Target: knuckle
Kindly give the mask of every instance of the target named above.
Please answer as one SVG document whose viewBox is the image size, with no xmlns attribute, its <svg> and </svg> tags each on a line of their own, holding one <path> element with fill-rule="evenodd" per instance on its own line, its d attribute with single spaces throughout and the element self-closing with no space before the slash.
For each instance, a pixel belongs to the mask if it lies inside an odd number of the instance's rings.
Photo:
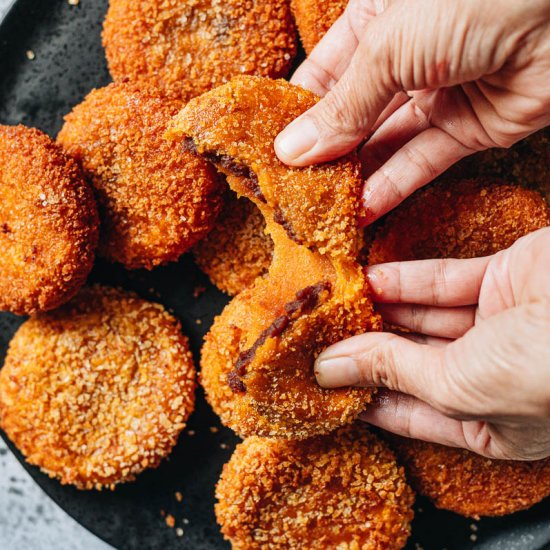
<svg viewBox="0 0 550 550">
<path fill-rule="evenodd" d="M 425 309 L 418 305 L 414 304 L 410 306 L 409 316 L 410 314 L 410 328 L 415 331 L 421 331 L 424 324 L 425 316 Z"/>
<path fill-rule="evenodd" d="M 400 262 L 396 270 L 397 274 L 397 280 L 398 298 L 398 302 L 401 302 L 400 303 L 404 301 L 404 297 L 405 283 L 401 267 L 401 263 Z"/>
<path fill-rule="evenodd" d="M 363 0 L 350 0 L 346 6 L 345 13 L 352 28 L 363 28 L 374 16 L 379 15 L 386 10 L 390 0 L 377 0 L 373 2 L 366 2 Z"/>
<path fill-rule="evenodd" d="M 493 443 L 491 435 L 484 422 L 477 422 L 466 424 L 462 421 L 461 425 L 462 435 L 463 439 L 467 446 L 467 448 L 480 455 L 485 456 L 491 455 L 490 448 Z"/>
<path fill-rule="evenodd" d="M 361 137 L 367 126 L 366 117 L 356 93 L 353 89 L 348 89 L 342 79 L 338 86 L 330 91 L 325 97 L 323 103 L 323 108 L 318 111 L 319 120 L 321 124 L 322 130 L 329 134 L 347 135 L 355 137 L 359 136 Z"/>
<path fill-rule="evenodd" d="M 448 368 L 448 362 L 444 362 L 441 368 L 436 372 L 437 380 L 435 385 L 438 389 L 437 393 L 433 396 L 433 406 L 443 414 L 451 418 L 462 419 L 464 414 L 463 402 L 461 398 L 462 392 L 459 384 L 457 384 L 452 374 L 454 369 Z"/>
<path fill-rule="evenodd" d="M 431 286 L 431 293 L 432 303 L 436 306 L 440 304 L 441 296 L 447 293 L 448 282 L 449 278 L 448 276 L 450 265 L 450 259 L 442 259 L 434 262 L 434 269 L 433 280 Z"/>
<path fill-rule="evenodd" d="M 375 346 L 370 350 L 366 354 L 362 359 L 361 363 L 369 368 L 367 369 L 360 369 L 360 384 L 372 383 L 376 386 L 381 386 L 393 389 L 398 389 L 398 384 L 393 346 L 390 344 L 394 337 L 393 336 L 387 341 Z M 370 376 L 367 376 L 366 370 L 368 370 Z"/>
<path fill-rule="evenodd" d="M 419 121 L 419 124 L 425 124 L 429 122 L 429 117 L 413 98 L 409 103 L 412 110 L 413 117 Z"/>
<path fill-rule="evenodd" d="M 419 171 L 423 180 L 427 181 L 431 181 L 440 174 L 436 167 L 420 148 L 414 146 L 409 144 L 404 147 L 403 151 L 406 156 L 409 163 L 416 167 Z"/>
<path fill-rule="evenodd" d="M 407 437 L 415 437 L 415 429 L 414 431 L 415 424 L 413 420 L 414 411 L 411 398 L 407 394 L 398 393 L 396 396 L 396 409 L 398 412 L 398 418 L 401 424 L 400 428 Z"/>
<path fill-rule="evenodd" d="M 320 83 L 325 90 L 325 94 L 329 92 L 336 84 L 338 80 L 337 76 L 331 71 L 327 68 L 318 63 L 311 58 L 307 60 L 308 65 L 307 66 L 310 73 L 316 81 Z"/>
<path fill-rule="evenodd" d="M 382 167 L 375 173 L 376 179 L 380 181 L 380 185 L 384 188 L 386 194 L 391 197 L 393 201 L 402 202 L 408 195 L 408 194 L 405 188 L 405 183 L 401 177 L 392 169 L 388 169 L 387 167 Z"/>
</svg>

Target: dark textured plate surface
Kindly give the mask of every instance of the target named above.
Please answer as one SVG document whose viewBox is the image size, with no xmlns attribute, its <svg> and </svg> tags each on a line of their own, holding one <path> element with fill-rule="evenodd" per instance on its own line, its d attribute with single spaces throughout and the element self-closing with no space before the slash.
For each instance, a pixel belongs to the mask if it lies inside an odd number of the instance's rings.
<svg viewBox="0 0 550 550">
<path fill-rule="evenodd" d="M 64 487 L 24 463 L 19 453 L 9 445 L 36 481 L 54 500 L 83 525 L 120 550 L 179 549 L 208 550 L 226 548 L 215 522 L 213 511 L 215 483 L 237 440 L 229 431 L 222 428 L 200 395 L 197 410 L 191 418 L 189 428 L 195 436 L 185 431 L 172 455 L 157 470 L 143 473 L 135 483 L 122 486 L 113 492 L 81 492 L 69 487 Z M 0 123 L 11 124 L 22 123 L 38 127 L 54 137 L 61 126 L 63 117 L 91 88 L 102 86 L 109 81 L 100 40 L 101 23 L 106 9 L 107 0 L 82 0 L 78 6 L 70 6 L 66 0 L 18 0 L 0 26 Z M 528 511 L 506 518 L 475 522 L 435 509 L 421 498 L 418 503 L 410 547 L 439 550 L 478 548 L 497 550 L 535 550 L 550 547 L 550 500 Z M 191 340 L 196 360 L 202 337 L 227 300 L 211 286 L 189 258 L 185 257 L 178 264 L 148 272 L 126 272 L 120 268 L 99 262 L 92 276 L 93 280 L 134 290 L 144 297 L 159 301 L 176 312 Z M 9 340 L 23 319 L 6 314 L 0 314 L 0 361 L 2 363 Z M 182 538 L 166 526 L 161 511 L 172 514 L 184 532 Z M 207 290 L 197 298 L 192 297 L 194 289 L 202 286 Z M 182 492 L 183 502 L 177 502 L 175 491 Z M 34 61 L 26 58 L 29 51 L 34 52 Z M 214 434 L 210 427 L 219 427 Z"/>
</svg>

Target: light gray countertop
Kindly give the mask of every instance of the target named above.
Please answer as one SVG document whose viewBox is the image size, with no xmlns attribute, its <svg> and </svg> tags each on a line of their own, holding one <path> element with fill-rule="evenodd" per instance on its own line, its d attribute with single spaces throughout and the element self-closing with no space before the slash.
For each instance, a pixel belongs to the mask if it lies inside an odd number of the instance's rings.
<svg viewBox="0 0 550 550">
<path fill-rule="evenodd" d="M 111 547 L 101 541 L 78 524 L 54 503 L 36 484 L 7 448 L 0 440 L 0 550 L 111 550 Z M 2 17 L 13 0 L 0 0 L 0 20 Z"/>
</svg>

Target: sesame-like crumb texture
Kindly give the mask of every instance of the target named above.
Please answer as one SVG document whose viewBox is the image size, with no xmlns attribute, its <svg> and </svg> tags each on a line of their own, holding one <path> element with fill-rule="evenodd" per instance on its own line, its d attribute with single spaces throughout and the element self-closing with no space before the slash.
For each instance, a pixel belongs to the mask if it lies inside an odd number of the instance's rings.
<svg viewBox="0 0 550 550">
<path fill-rule="evenodd" d="M 110 71 L 115 81 L 128 78 L 133 81 L 150 83 L 185 101 L 226 82 L 236 75 L 247 74 L 278 78 L 286 76 L 295 57 L 297 42 L 295 27 L 288 0 L 110 0 L 103 33 L 103 41 Z"/>
<path fill-rule="evenodd" d="M 292 12 L 295 18 L 301 41 L 308 56 L 317 44 L 324 36 L 330 28 L 344 12 L 349 0 L 291 0 L 291 4 Z"/>
<path fill-rule="evenodd" d="M 98 286 L 83 289 L 74 300 L 54 312 L 36 315 L 22 325 L 11 342 L 4 366 L 0 372 L 0 422 L 3 429 L 30 463 L 38 466 L 49 475 L 81 489 L 113 488 L 116 484 L 131 480 L 144 469 L 155 467 L 170 453 L 194 405 L 195 371 L 187 340 L 182 334 L 179 322 L 159 305 L 142 300 L 132 293 Z"/>
<path fill-rule="evenodd" d="M 124 83 L 111 85 L 94 91 L 65 118 L 65 124 L 58 137 L 58 142 L 81 163 L 96 192 L 101 219 L 100 254 L 110 260 L 121 263 L 128 268 L 151 268 L 175 260 L 208 233 L 213 226 L 220 206 L 222 190 L 217 172 L 203 160 L 192 155 L 165 139 L 163 135 L 168 123 L 181 106 L 180 102 L 166 99 L 155 90 Z"/>
<path fill-rule="evenodd" d="M 375 264 L 394 261 L 402 261 L 435 258 L 469 258 L 490 255 L 510 246 L 521 237 L 550 224 L 550 211 L 543 197 L 538 192 L 492 180 L 465 180 L 461 181 L 444 181 L 416 193 L 387 217 L 369 250 L 369 264 Z"/>
<path fill-rule="evenodd" d="M 316 382 L 313 369 L 315 357 L 328 346 L 352 335 L 381 328 L 380 317 L 374 313 L 363 272 L 356 260 L 361 241 L 361 233 L 358 226 L 361 183 L 358 160 L 353 154 L 338 161 L 304 169 L 293 169 L 279 162 L 273 150 L 274 138 L 289 122 L 316 102 L 314 95 L 287 82 L 251 77 L 238 77 L 228 84 L 191 101 L 178 116 L 168 134 L 174 139 L 186 139 L 187 146 L 210 159 L 225 176 L 232 190 L 250 199 L 261 211 L 274 246 L 273 259 L 267 276 L 257 279 L 253 285 L 237 295 L 216 320 L 205 340 L 202 352 L 201 380 L 210 403 L 224 423 L 243 436 L 255 435 L 289 438 L 304 438 L 329 432 L 353 420 L 371 399 L 373 390 L 355 388 L 323 389 Z"/>
<path fill-rule="evenodd" d="M 328 435 L 301 441 L 288 441 L 251 437 L 238 446 L 230 460 L 224 467 L 216 492 L 217 499 L 216 516 L 225 538 L 231 542 L 234 550 L 251 550 L 332 548 L 336 550 L 390 550 L 403 548 L 409 536 L 412 517 L 413 493 L 406 483 L 402 469 L 397 466 L 392 452 L 363 426 L 353 425 Z"/>
<path fill-rule="evenodd" d="M 418 492 L 427 497 L 439 508 L 449 510 L 464 516 L 476 518 L 483 516 L 501 516 L 529 508 L 550 495 L 550 459 L 529 462 L 523 461 L 492 460 L 462 449 L 451 448 L 431 443 L 392 436 L 391 443 L 399 459 L 405 466 L 407 478 Z"/>
<path fill-rule="evenodd" d="M 467 157 L 449 169 L 443 177 L 447 178 L 481 177 L 491 179 L 502 180 L 539 191 L 550 204 L 550 126 L 531 135 L 507 149 L 493 148 Z"/>
<path fill-rule="evenodd" d="M 84 283 L 92 266 L 98 237 L 98 214 L 92 191 L 85 181 L 76 163 L 67 157 L 50 138 L 38 130 L 19 126 L 0 126 L 0 309 L 19 314 L 25 314 L 52 309 L 69 300 Z"/>
<path fill-rule="evenodd" d="M 318 99 L 313 93 L 283 81 L 249 76 L 235 78 L 229 83 L 190 101 L 178 115 L 167 133 L 174 139 L 191 137 L 199 153 L 215 155 L 223 161 L 232 160 L 238 165 L 226 168 L 229 184 L 237 193 L 258 201 L 258 191 L 264 195 L 258 206 L 266 203 L 272 210 L 277 222 L 283 225 L 291 238 L 300 244 L 316 249 L 322 254 L 355 259 L 361 243 L 360 235 L 356 228 L 360 205 L 357 199 L 361 185 L 359 160 L 352 154 L 333 162 L 304 168 L 292 168 L 282 163 L 274 152 L 274 139 L 292 121 L 315 104 Z M 234 171 L 243 165 L 254 174 L 260 189 L 250 190 L 251 183 L 238 185 Z M 223 169 L 217 161 L 218 168 Z"/>
<path fill-rule="evenodd" d="M 193 254 L 198 265 L 218 288 L 231 296 L 235 296 L 246 288 L 252 285 L 257 278 L 266 274 L 270 266 L 273 252 L 273 242 L 271 238 L 266 232 L 266 224 L 263 216 L 258 208 L 249 200 L 243 197 L 238 199 L 233 192 L 228 192 L 222 211 L 212 231 L 194 247 Z"/>
</svg>

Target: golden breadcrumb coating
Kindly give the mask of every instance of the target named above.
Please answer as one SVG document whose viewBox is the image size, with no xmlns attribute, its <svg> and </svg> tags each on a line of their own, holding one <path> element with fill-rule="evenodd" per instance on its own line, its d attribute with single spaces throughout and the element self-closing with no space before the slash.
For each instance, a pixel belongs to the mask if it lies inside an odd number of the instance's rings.
<svg viewBox="0 0 550 550">
<path fill-rule="evenodd" d="M 95 90 L 65 118 L 65 124 L 58 137 L 58 142 L 81 163 L 96 192 L 101 219 L 100 254 L 110 260 L 121 263 L 129 269 L 142 268 L 148 269 L 175 260 L 205 235 L 213 226 L 220 206 L 222 189 L 217 172 L 204 161 L 182 150 L 176 144 L 166 141 L 163 136 L 168 123 L 181 106 L 180 102 L 166 99 L 156 91 L 122 82 Z"/>
<path fill-rule="evenodd" d="M 349 0 L 291 0 L 291 6 L 302 44 L 308 56 L 317 44 L 324 36 L 330 28 L 344 12 Z"/>
<path fill-rule="evenodd" d="M 190 101 L 175 118 L 167 133 L 174 141 L 190 138 L 186 143 L 189 150 L 195 149 L 213 163 L 227 176 L 229 185 L 238 195 L 247 196 L 259 207 L 273 211 L 272 217 L 277 224 L 284 227 L 290 239 L 299 244 L 339 259 L 355 259 L 361 243 L 359 232 L 356 228 L 360 207 L 355 200 L 362 182 L 359 173 L 359 161 L 355 155 L 349 155 L 337 161 L 304 168 L 292 168 L 279 161 L 274 152 L 274 140 L 284 125 L 315 104 L 319 98 L 310 92 L 282 80 L 273 81 L 265 78 L 245 76 L 235 78 L 229 83 Z"/>
<path fill-rule="evenodd" d="M 517 512 L 528 508 L 550 495 L 550 458 L 533 462 L 521 461 L 492 460 L 461 449 L 451 448 L 431 443 L 392 436 L 392 445 L 399 459 L 405 466 L 407 478 L 418 492 L 427 497 L 439 508 L 449 510 L 464 516 L 476 518 L 483 516 L 500 516 Z"/>
<path fill-rule="evenodd" d="M 389 550 L 403 548 L 409 536 L 414 497 L 405 480 L 403 470 L 397 466 L 393 454 L 385 444 L 369 433 L 364 425 L 354 425 L 342 428 L 331 434 L 301 441 L 293 441 L 251 437 L 238 445 L 231 459 L 224 467 L 216 492 L 218 502 L 215 509 L 218 522 L 226 539 L 230 541 L 234 550 L 256 550 L 330 548 L 336 550 Z"/>
<path fill-rule="evenodd" d="M 277 78 L 286 76 L 295 57 L 297 44 L 295 27 L 288 0 L 110 0 L 108 12 L 104 23 L 103 40 L 110 71 L 115 81 L 126 79 L 142 83 L 147 82 L 185 101 L 230 80 L 234 75 L 249 74 Z"/>
<path fill-rule="evenodd" d="M 92 191 L 85 181 L 77 164 L 66 156 L 50 138 L 38 130 L 19 126 L 0 126 L 0 309 L 19 314 L 25 314 L 52 309 L 69 300 L 84 283 L 92 267 L 98 238 L 98 214 Z"/>
<path fill-rule="evenodd" d="M 378 232 L 369 252 L 368 264 L 435 258 L 468 258 L 491 255 L 510 246 L 521 237 L 550 224 L 550 211 L 546 202 L 538 192 L 492 180 L 464 180 L 460 181 L 444 181 L 417 192 L 387 217 Z"/>
<path fill-rule="evenodd" d="M 326 433 L 354 419 L 370 400 L 373 390 L 355 388 L 323 389 L 316 382 L 313 370 L 314 358 L 327 346 L 351 335 L 380 328 L 380 318 L 374 314 L 363 272 L 355 259 L 362 242 L 358 226 L 361 183 L 358 158 L 351 155 L 336 162 L 308 168 L 289 168 L 277 159 L 273 146 L 274 139 L 287 124 L 314 104 L 317 99 L 313 94 L 283 81 L 274 81 L 257 77 L 238 77 L 228 84 L 191 101 L 176 118 L 169 133 L 174 140 L 186 138 L 185 143 L 213 162 L 226 176 L 231 189 L 255 202 L 266 221 L 266 228 L 274 243 L 273 261 L 266 276 L 234 298 L 214 324 L 206 338 L 202 353 L 201 379 L 209 401 L 224 423 L 240 434 L 300 438 Z"/>
<path fill-rule="evenodd" d="M 550 204 L 550 127 L 547 127 L 517 143 L 508 149 L 489 149 L 465 158 L 445 173 L 445 177 L 452 178 L 479 177 L 502 180 L 512 184 L 516 184 L 539 191 Z"/>
<path fill-rule="evenodd" d="M 267 233 L 265 220 L 259 209 L 249 200 L 243 197 L 237 198 L 234 193 L 229 191 L 226 195 L 223 209 L 217 220 L 213 230 L 193 248 L 193 253 L 197 264 L 208 276 L 214 285 L 231 296 L 235 296 L 248 287 L 252 285 L 257 278 L 266 274 L 271 263 L 273 252 L 273 241 Z"/>
<path fill-rule="evenodd" d="M 113 488 L 115 484 L 131 480 L 144 469 L 155 467 L 168 455 L 194 406 L 195 371 L 187 340 L 182 334 L 179 322 L 165 311 L 161 305 L 147 302 L 131 293 L 105 287 L 84 288 L 75 299 L 56 311 L 34 316 L 20 327 L 10 344 L 4 367 L 0 372 L 0 423 L 6 433 L 30 463 L 38 466 L 49 475 L 81 489 Z"/>
</svg>

